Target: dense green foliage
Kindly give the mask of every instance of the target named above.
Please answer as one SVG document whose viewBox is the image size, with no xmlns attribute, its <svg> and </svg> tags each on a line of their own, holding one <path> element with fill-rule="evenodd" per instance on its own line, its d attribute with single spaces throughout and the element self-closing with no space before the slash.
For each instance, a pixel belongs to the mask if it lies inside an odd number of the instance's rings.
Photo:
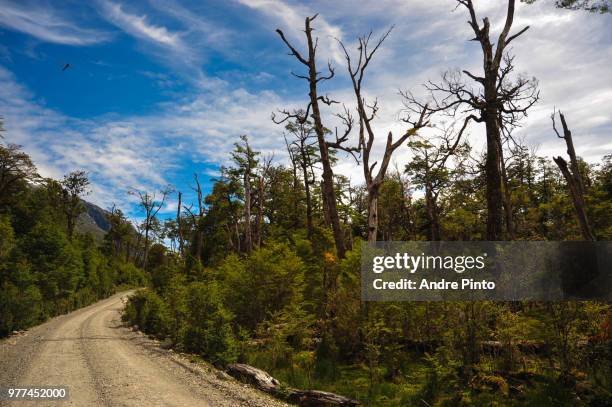
<svg viewBox="0 0 612 407">
<path fill-rule="evenodd" d="M 89 235 L 79 233 L 76 222 L 83 208 L 77 193 L 71 195 L 66 186 L 66 179 L 72 186 L 74 191 L 80 190 L 75 184 L 87 185 L 85 174 L 81 172 L 69 174 L 62 183 L 38 177 L 34 166 L 27 155 L 17 147 L 0 145 L 0 173 L 2 193 L 0 203 L 0 337 L 41 322 L 50 317 L 84 306 L 113 293 L 118 286 L 139 286 L 146 283 L 145 275 L 137 268 L 112 256 L 109 250 L 104 248 Z"/>
<path fill-rule="evenodd" d="M 305 189 L 299 172 L 281 165 L 270 168 L 264 176 L 265 189 L 260 197 L 257 161 L 252 170 L 252 212 L 256 214 L 261 201 L 265 222 L 257 227 L 257 216 L 251 216 L 252 230 L 261 230 L 261 240 L 249 255 L 245 249 L 244 186 L 239 168 L 243 163 L 236 159 L 234 169 L 225 171 L 205 200 L 207 212 L 199 219 L 187 214 L 181 219 L 183 243 L 173 242 L 174 250 L 163 250 L 150 265 L 152 286 L 132 297 L 124 319 L 184 351 L 196 353 L 219 365 L 239 360 L 264 369 L 289 385 L 333 391 L 377 406 L 490 404 L 495 401 L 504 405 L 571 405 L 577 403 L 605 406 L 611 400 L 610 305 L 590 302 L 550 303 L 363 303 L 360 299 L 360 244 L 366 236 L 364 190 L 339 180 L 338 204 L 350 249 L 345 259 L 337 259 L 330 230 L 325 221 L 320 191 L 314 184 L 312 197 L 314 232 L 308 237 Z M 563 177 L 549 161 L 533 154 L 516 154 L 507 167 L 518 240 L 580 240 L 580 233 Z M 485 231 L 483 181 L 478 162 L 456 156 L 453 171 L 430 171 L 430 175 L 444 180 L 433 182 L 442 240 L 482 239 Z M 416 158 L 406 172 L 390 174 L 381 189 L 379 202 L 380 234 L 385 239 L 426 240 L 430 234 L 431 224 L 424 199 L 416 194 L 427 180 L 417 167 L 423 163 Z M 612 164 L 608 156 L 598 165 L 582 164 L 587 187 L 588 212 L 599 239 L 610 239 L 612 228 Z M 176 222 L 167 222 L 162 235 L 177 239 Z M 205 230 L 200 256 L 195 255 L 199 230 Z"/>
</svg>

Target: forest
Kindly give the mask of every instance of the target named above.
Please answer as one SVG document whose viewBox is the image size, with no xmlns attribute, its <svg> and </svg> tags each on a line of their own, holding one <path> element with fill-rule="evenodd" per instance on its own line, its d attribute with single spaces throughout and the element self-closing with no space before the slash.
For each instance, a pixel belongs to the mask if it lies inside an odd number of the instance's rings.
<svg viewBox="0 0 612 407">
<path fill-rule="evenodd" d="M 529 37 L 528 27 L 513 27 L 515 0 L 509 0 L 501 33 L 495 37 L 471 0 L 459 0 L 457 6 L 469 22 L 464 28 L 481 46 L 483 71 L 450 70 L 424 84 L 425 93 L 403 91 L 402 134 L 383 133 L 377 126 L 379 100 L 371 99 L 366 89 L 368 69 L 394 30 L 358 37 L 355 48 L 340 42 L 346 66 L 334 66 L 317 58 L 317 15 L 306 17 L 300 30 L 304 42 L 294 44 L 282 30 L 276 31 L 295 65 L 294 79 L 303 82 L 303 109 L 280 109 L 272 115 L 288 158 L 284 163 L 254 149 L 248 135 L 239 136 L 207 195 L 200 175 L 194 173 L 192 186 L 197 201 L 185 203 L 182 192 L 170 186 L 154 190 L 130 190 L 131 199 L 136 200 L 141 221 L 133 222 L 116 206 L 108 211 L 110 229 L 100 243 L 77 225 L 90 185 L 86 172 L 75 170 L 59 181 L 42 177 L 23 148 L 3 141 L 0 152 L 0 338 L 129 287 L 143 287 L 128 301 L 123 320 L 177 350 L 199 357 L 221 368 L 237 361 L 263 369 L 288 386 L 334 392 L 369 406 L 550 405 L 606 406 L 612 404 L 612 310 L 608 302 L 582 301 L 546 302 L 362 302 L 360 295 L 360 247 L 378 241 L 410 241 L 611 240 L 612 230 L 612 155 L 603 155 L 598 163 L 585 162 L 578 154 L 581 135 L 572 133 L 572 111 L 551 112 L 550 139 L 567 149 L 567 157 L 543 157 L 515 132 L 540 97 L 537 79 L 515 73 L 521 69 L 508 44 Z M 334 80 L 341 70 L 350 78 L 353 99 L 344 105 L 320 91 L 321 83 Z M 359 163 L 361 182 L 355 182 L 333 172 L 338 161 L 347 157 Z M 171 197 L 178 201 L 176 216 L 161 216 L 160 211 Z M 467 134 L 478 127 L 486 133 L 483 150 Z M 393 159 L 399 150 L 410 151 L 410 160 L 399 163 Z M 579 2 L 560 2 L 559 7 L 579 7 Z"/>
<path fill-rule="evenodd" d="M 86 195 L 90 185 L 87 174 L 82 171 L 72 171 L 60 181 L 41 177 L 29 156 L 18 145 L 1 143 L 0 148 L 0 288 L 0 338 L 42 322 L 49 318 L 84 306 L 109 295 L 119 288 L 136 287 L 142 286 L 147 280 L 146 276 L 129 255 L 121 258 L 114 256 L 108 236 L 100 243 L 91 234 L 82 232 L 78 222 L 79 215 L 85 210 L 81 197 Z M 113 223 L 113 230 L 133 230 L 131 224 L 117 212 L 110 219 Z"/>
</svg>

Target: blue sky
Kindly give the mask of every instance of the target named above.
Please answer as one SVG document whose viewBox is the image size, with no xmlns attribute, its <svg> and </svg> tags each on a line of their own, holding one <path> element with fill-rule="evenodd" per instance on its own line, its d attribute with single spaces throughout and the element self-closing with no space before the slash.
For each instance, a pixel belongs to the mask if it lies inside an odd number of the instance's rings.
<svg viewBox="0 0 612 407">
<path fill-rule="evenodd" d="M 480 52 L 472 38 L 463 9 L 455 10 L 453 0 L 312 1 L 262 0 L 196 1 L 161 0 L 135 1 L 112 0 L 76 1 L 0 1 L 0 116 L 4 117 L 7 141 L 24 145 L 44 175 L 58 178 L 72 169 L 87 169 L 93 182 L 91 200 L 105 208 L 116 202 L 133 214 L 126 191 L 131 188 L 152 190 L 169 183 L 188 194 L 193 172 L 206 179 L 216 174 L 240 134 L 248 134 L 256 148 L 284 161 L 282 129 L 271 122 L 270 113 L 279 108 L 305 106 L 306 85 L 288 73 L 299 69 L 273 30 L 281 27 L 292 41 L 299 44 L 304 16 L 320 12 L 315 26 L 321 42 L 320 61 L 330 60 L 337 68 L 338 75 L 323 90 L 351 107 L 353 101 L 336 37 L 353 46 L 356 36 L 371 30 L 379 32 L 395 24 L 394 31 L 374 61 L 366 85 L 369 97 L 378 97 L 381 108 L 377 129 L 382 133 L 402 130 L 400 89 L 420 90 L 419 85 L 428 79 L 436 79 L 445 70 L 458 67 L 478 72 Z M 594 162 L 612 151 L 612 67 L 612 17 L 554 9 L 551 1 L 543 0 L 531 6 L 519 5 L 514 23 L 517 29 L 529 24 L 531 29 L 512 46 L 518 71 L 539 78 L 542 99 L 517 133 L 543 155 L 563 153 L 563 147 L 551 132 L 549 116 L 554 107 L 563 109 L 574 132 L 579 154 Z M 481 16 L 490 15 L 493 30 L 498 30 L 503 21 L 503 2 L 475 1 Z M 342 158 L 336 170 L 361 183 L 361 171 L 350 158 Z M 482 128 L 476 126 L 470 130 L 476 148 L 482 148 Z M 400 151 L 395 158 L 400 168 L 410 157 L 408 151 Z M 164 211 L 174 212 L 172 199 Z M 71 68 L 62 72 L 63 64 L 70 63 Z M 334 124 L 330 110 L 326 119 Z"/>
</svg>

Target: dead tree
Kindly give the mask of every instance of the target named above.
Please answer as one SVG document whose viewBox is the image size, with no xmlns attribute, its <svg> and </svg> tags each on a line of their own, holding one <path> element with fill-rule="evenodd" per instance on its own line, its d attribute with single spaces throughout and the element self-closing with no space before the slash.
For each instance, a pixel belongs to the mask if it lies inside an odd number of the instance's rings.
<svg viewBox="0 0 612 407">
<path fill-rule="evenodd" d="M 252 238 L 251 215 L 251 186 L 250 182 L 251 170 L 251 166 L 247 163 L 247 167 L 244 172 L 243 177 L 244 197 L 245 239 L 245 247 L 247 254 L 251 254 L 253 247 Z M 249 147 L 247 141 L 246 143 L 247 150 Z"/>
<path fill-rule="evenodd" d="M 196 192 L 197 202 L 197 211 L 195 214 L 192 209 L 193 205 L 183 207 L 191 216 L 194 229 L 194 232 L 191 252 L 198 261 L 201 261 L 203 241 L 202 221 L 205 213 L 204 198 L 200 182 L 197 173 L 194 174 L 195 187 L 191 189 Z"/>
<path fill-rule="evenodd" d="M 182 192 L 178 191 L 178 199 L 176 219 L 177 229 L 177 233 L 179 254 L 182 256 L 183 254 L 183 246 L 182 223 L 182 218 L 181 214 L 182 206 Z"/>
<path fill-rule="evenodd" d="M 147 270 L 148 256 L 149 252 L 150 234 L 152 227 L 157 215 L 165 203 L 167 197 L 173 190 L 168 186 L 160 191 L 161 195 L 161 199 L 157 201 L 155 193 L 151 194 L 147 192 L 139 191 L 130 191 L 129 193 L 138 197 L 140 201 L 139 203 L 145 213 L 145 218 L 142 226 L 144 237 L 144 246 L 142 262 L 142 266 L 145 271 Z"/>
<path fill-rule="evenodd" d="M 381 36 L 372 48 L 369 48 L 372 32 L 358 39 L 358 60 L 354 64 L 350 55 L 343 42 L 338 41 L 344 52 L 356 100 L 359 119 L 359 145 L 363 166 L 364 176 L 368 193 L 368 242 L 373 243 L 377 240 L 378 222 L 378 199 L 380 188 L 385 178 L 386 172 L 394 151 L 406 142 L 410 136 L 416 134 L 418 130 L 428 125 L 428 109 L 427 104 L 421 108 L 417 120 L 411 121 L 410 117 L 403 120 L 411 126 L 394 142 L 391 131 L 387 135 L 385 149 L 381 163 L 376 174 L 374 171 L 379 161 L 370 164 L 370 157 L 376 136 L 373 123 L 379 108 L 377 99 L 369 106 L 362 92 L 363 81 L 366 69 L 376 52 L 391 32 L 390 29 Z"/>
<path fill-rule="evenodd" d="M 285 118 L 278 120 L 273 119 L 277 124 L 289 119 L 297 119 L 304 123 L 308 117 L 312 117 L 320 151 L 320 157 L 323 169 L 322 174 L 322 191 L 326 208 L 326 213 L 329 217 L 334 237 L 338 258 L 344 258 L 346 251 L 343 232 L 337 210 L 336 196 L 330 154 L 330 149 L 338 149 L 348 151 L 355 151 L 342 145 L 347 141 L 352 125 L 352 119 L 349 114 L 346 118 L 347 129 L 341 138 L 336 132 L 336 142 L 326 141 L 327 128 L 323 127 L 319 102 L 329 105 L 335 102 L 324 96 L 318 94 L 318 84 L 334 77 L 334 70 L 328 62 L 328 74 L 324 75 L 317 71 L 316 57 L 318 38 L 313 38 L 311 23 L 316 19 L 317 15 L 305 19 L 305 32 L 307 43 L 308 54 L 305 58 L 287 39 L 280 29 L 275 30 L 290 50 L 290 55 L 294 56 L 309 71 L 306 75 L 291 73 L 296 77 L 307 81 L 309 85 L 309 102 L 303 116 L 297 116 L 287 111 L 281 112 Z"/>
<path fill-rule="evenodd" d="M 567 147 L 567 152 L 570 159 L 569 167 L 565 159 L 561 156 L 553 157 L 553 159 L 561 171 L 567 183 L 576 213 L 584 239 L 588 241 L 595 241 L 596 237 L 590 225 L 586 211 L 584 182 L 580 172 L 578 162 L 573 143 L 571 132 L 567 125 L 564 115 L 559 112 L 563 132 L 562 136 L 556 128 L 555 117 L 554 111 L 551 117 L 553 125 L 553 129 L 558 137 L 564 139 Z"/>
<path fill-rule="evenodd" d="M 479 123 L 486 123 L 486 149 L 485 168 L 487 207 L 487 219 L 486 236 L 488 240 L 501 240 L 503 230 L 503 198 L 500 148 L 502 137 L 503 127 L 516 126 L 518 121 L 527 114 L 527 110 L 539 99 L 536 80 L 519 76 L 514 82 L 509 78 L 514 69 L 513 58 L 506 53 L 507 46 L 530 27 L 525 27 L 513 34 L 509 34 L 513 23 L 515 8 L 515 0 L 509 0 L 504 25 L 496 41 L 491 40 L 489 19 L 485 17 L 480 26 L 472 0 L 457 0 L 458 5 L 466 8 L 469 15 L 469 24 L 476 36 L 472 39 L 480 44 L 483 57 L 483 73 L 481 77 L 466 70 L 461 71 L 481 88 L 476 90 L 464 82 L 460 72 L 446 72 L 441 83 L 437 84 L 430 81 L 425 87 L 433 97 L 432 111 L 445 111 L 454 114 L 458 112 L 469 114 L 469 118 Z"/>
</svg>

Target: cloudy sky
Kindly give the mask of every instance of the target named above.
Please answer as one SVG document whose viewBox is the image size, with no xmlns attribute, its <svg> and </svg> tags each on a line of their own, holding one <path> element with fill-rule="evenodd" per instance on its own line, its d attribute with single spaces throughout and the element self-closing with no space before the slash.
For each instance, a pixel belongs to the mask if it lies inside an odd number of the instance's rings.
<svg viewBox="0 0 612 407">
<path fill-rule="evenodd" d="M 343 59 L 335 39 L 340 38 L 353 50 L 356 37 L 373 29 L 376 36 L 394 24 L 395 28 L 373 62 L 365 84 L 369 98 L 378 98 L 381 109 L 376 132 L 401 132 L 402 103 L 397 91 L 410 89 L 420 93 L 420 85 L 428 79 L 437 79 L 444 70 L 459 68 L 480 72 L 480 48 L 472 39 L 464 9 L 456 9 L 454 0 L 291 1 L 287 0 L 171 0 L 15 1 L 0 0 L 0 115 L 4 121 L 6 141 L 23 145 L 44 175 L 58 178 L 72 169 L 87 169 L 94 185 L 90 200 L 106 208 L 117 202 L 132 214 L 126 192 L 130 188 L 153 190 L 166 183 L 188 192 L 194 171 L 208 180 L 226 160 L 239 134 L 248 134 L 255 148 L 285 160 L 282 128 L 270 120 L 271 113 L 279 108 L 305 107 L 307 96 L 306 83 L 289 74 L 302 68 L 289 55 L 274 30 L 281 27 L 292 42 L 301 45 L 304 16 L 320 13 L 315 23 L 320 42 L 320 61 L 335 64 L 338 74 L 322 91 L 350 106 L 352 99 Z M 517 133 L 542 155 L 563 154 L 563 144 L 552 134 L 549 116 L 555 107 L 563 110 L 573 131 L 578 153 L 593 163 L 612 152 L 612 16 L 555 9 L 551 0 L 540 0 L 534 5 L 518 5 L 514 26 L 516 31 L 528 24 L 531 28 L 511 46 L 518 71 L 539 79 L 542 98 Z M 479 17 L 489 16 L 496 34 L 503 23 L 504 1 L 475 1 Z M 349 157 L 343 157 L 336 170 L 361 183 L 362 172 Z M 476 149 L 482 148 L 482 126 L 476 125 L 469 130 Z M 411 158 L 406 148 L 395 156 L 400 168 Z M 71 68 L 61 71 L 68 62 Z"/>
</svg>

